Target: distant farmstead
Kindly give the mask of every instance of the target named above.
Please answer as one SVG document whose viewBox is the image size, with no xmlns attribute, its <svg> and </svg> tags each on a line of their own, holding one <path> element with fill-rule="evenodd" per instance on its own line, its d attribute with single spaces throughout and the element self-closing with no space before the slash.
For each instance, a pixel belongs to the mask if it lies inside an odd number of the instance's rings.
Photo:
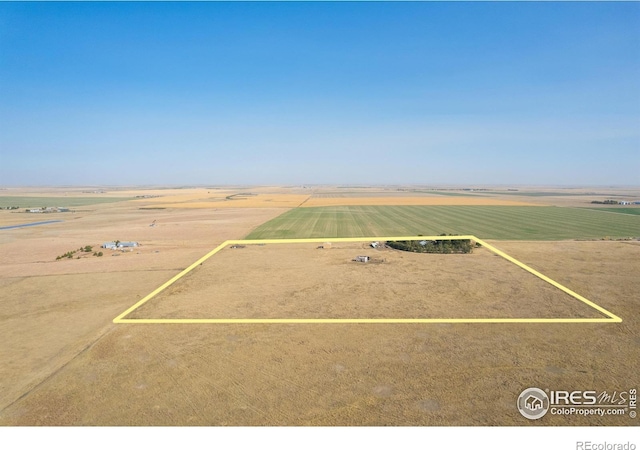
<svg viewBox="0 0 640 450">
<path fill-rule="evenodd" d="M 102 248 L 114 250 L 126 248 L 131 248 L 138 247 L 140 243 L 133 241 L 124 242 L 116 241 L 112 241 L 110 242 L 106 242 L 102 244 Z"/>
<path fill-rule="evenodd" d="M 64 207 L 45 207 L 41 208 L 30 208 L 26 209 L 27 214 L 28 213 L 54 213 L 71 212 L 70 208 Z"/>
</svg>

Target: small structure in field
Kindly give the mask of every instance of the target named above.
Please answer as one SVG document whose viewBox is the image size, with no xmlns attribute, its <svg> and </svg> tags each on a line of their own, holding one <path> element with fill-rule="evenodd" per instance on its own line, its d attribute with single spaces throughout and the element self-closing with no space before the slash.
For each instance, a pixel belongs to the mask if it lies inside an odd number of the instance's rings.
<svg viewBox="0 0 640 450">
<path fill-rule="evenodd" d="M 376 248 L 378 248 L 379 244 L 379 242 L 372 242 L 370 245 L 371 247 L 375 249 Z"/>
<path fill-rule="evenodd" d="M 101 247 L 107 249 L 115 250 L 117 249 L 130 248 L 134 248 L 139 246 L 139 243 L 134 241 L 125 242 L 119 241 L 110 241 L 112 242 L 107 242 L 103 243 Z"/>
<path fill-rule="evenodd" d="M 72 211 L 69 208 L 65 207 L 45 207 L 41 208 L 30 208 L 26 209 L 26 212 L 31 213 L 55 213 L 68 212 Z"/>
<path fill-rule="evenodd" d="M 370 257 L 368 256 L 357 256 L 357 257 L 352 260 L 352 261 L 366 263 L 370 260 Z"/>
</svg>

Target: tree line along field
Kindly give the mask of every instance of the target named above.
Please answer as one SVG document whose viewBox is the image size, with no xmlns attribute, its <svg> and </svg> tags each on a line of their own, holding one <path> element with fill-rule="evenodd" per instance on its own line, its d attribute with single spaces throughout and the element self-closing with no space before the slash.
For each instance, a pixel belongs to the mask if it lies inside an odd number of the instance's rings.
<svg viewBox="0 0 640 450">
<path fill-rule="evenodd" d="M 258 227 L 245 238 L 249 239 L 312 238 L 420 235 L 438 235 L 442 233 L 471 234 L 486 239 L 526 240 L 590 239 L 640 237 L 640 217 L 579 208 L 510 206 L 337 206 L 335 207 L 295 208 Z"/>
</svg>

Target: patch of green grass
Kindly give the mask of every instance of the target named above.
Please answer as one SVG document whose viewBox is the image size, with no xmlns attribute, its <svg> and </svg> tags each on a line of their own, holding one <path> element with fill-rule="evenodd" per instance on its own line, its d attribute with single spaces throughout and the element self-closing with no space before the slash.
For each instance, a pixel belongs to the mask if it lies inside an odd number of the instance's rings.
<svg viewBox="0 0 640 450">
<path fill-rule="evenodd" d="M 586 209 L 597 211 L 613 212 L 617 213 L 633 215 L 640 215 L 640 208 L 628 208 L 622 207 L 618 208 L 614 207 L 607 207 L 603 208 L 583 208 Z"/>
<path fill-rule="evenodd" d="M 317 238 L 373 236 L 438 235 L 442 233 L 471 234 L 486 239 L 543 240 L 605 238 L 640 236 L 640 217 L 621 214 L 606 214 L 588 209 L 576 208 L 511 206 L 340 206 L 336 207 L 298 208 L 289 211 L 260 226 L 248 235 L 246 239 L 287 238 Z"/>
<path fill-rule="evenodd" d="M 67 207 L 75 207 L 99 204 L 104 203 L 111 203 L 131 200 L 134 198 L 112 197 L 42 197 L 0 196 L 0 207 L 20 206 L 20 209 L 27 208 L 54 207 L 54 206 Z"/>
</svg>

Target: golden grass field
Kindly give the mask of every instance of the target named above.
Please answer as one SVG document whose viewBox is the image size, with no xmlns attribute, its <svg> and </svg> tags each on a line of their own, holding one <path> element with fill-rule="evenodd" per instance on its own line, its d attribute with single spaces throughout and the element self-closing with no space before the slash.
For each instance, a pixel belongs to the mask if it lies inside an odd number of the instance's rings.
<svg viewBox="0 0 640 450">
<path fill-rule="evenodd" d="M 415 205 L 423 205 L 428 206 L 437 205 L 486 206 L 533 206 L 538 205 L 529 202 L 491 198 L 459 197 L 429 197 L 425 196 L 415 197 L 357 197 L 351 198 L 347 197 L 327 198 L 311 198 L 300 206 L 305 207 L 338 206 L 365 206 L 369 205 L 373 206 L 382 205 L 388 206 Z"/>
<path fill-rule="evenodd" d="M 247 245 L 242 248 L 225 248 L 177 282 L 130 314 L 126 318 L 234 319 L 323 318 L 356 319 L 363 318 L 607 318 L 596 310 L 483 248 L 478 248 L 471 254 L 414 254 L 391 249 L 373 249 L 364 243 L 335 243 L 328 249 L 317 249 L 317 244 L 285 244 Z M 359 253 L 371 256 L 376 262 L 364 264 L 352 261 Z"/>
<path fill-rule="evenodd" d="M 184 198 L 175 198 L 172 203 L 165 203 L 166 199 L 162 202 L 158 202 L 158 207 L 173 208 L 206 209 L 214 208 L 294 208 L 301 205 L 309 197 L 304 195 L 297 195 L 277 194 L 273 195 L 265 194 L 258 194 L 253 196 L 240 196 L 232 199 L 220 198 L 209 198 L 204 201 L 201 199 L 191 201 Z"/>
<path fill-rule="evenodd" d="M 221 194 L 214 196 L 203 196 L 203 194 L 184 194 L 178 195 L 165 196 L 152 199 L 135 200 L 142 203 L 146 200 L 158 207 L 169 208 L 191 208 L 195 209 L 210 208 L 253 208 L 276 207 L 292 208 L 297 207 L 347 206 L 370 205 L 463 205 L 468 206 L 475 205 L 530 206 L 541 205 L 539 203 L 493 198 L 458 197 L 413 196 L 396 196 L 326 197 L 314 197 L 309 195 L 291 194 L 259 194 L 247 196 L 239 196 L 230 200 Z"/>
<path fill-rule="evenodd" d="M 243 238 L 258 226 L 288 210 L 284 207 L 255 207 L 140 209 L 159 207 L 162 197 L 87 206 L 73 213 L 34 217 L 28 214 L 0 210 L 0 225 L 61 218 L 61 223 L 0 231 L 0 425 L 454 425 L 639 425 L 638 419 L 626 417 L 565 417 L 548 415 L 533 423 L 520 415 L 514 404 L 524 388 L 624 390 L 639 386 L 638 357 L 640 346 L 640 241 L 489 241 L 498 248 L 621 317 L 623 323 L 524 324 L 113 324 L 112 319 L 225 240 Z M 231 315 L 368 315 L 471 314 L 591 316 L 596 313 L 481 249 L 470 255 L 419 255 L 388 252 L 386 265 L 355 266 L 345 259 L 369 249 L 348 247 L 325 250 L 295 246 L 226 249 L 135 313 L 138 317 Z M 141 246 L 130 253 L 105 251 L 104 257 L 54 260 L 65 251 L 116 239 L 140 241 Z M 117 190 L 125 197 L 153 193 L 182 198 L 175 203 L 200 202 L 207 189 L 130 189 Z M 303 188 L 235 188 L 210 194 L 212 199 L 248 192 L 266 196 L 306 196 Z M 63 192 L 38 189 L 10 192 L 27 195 Z M 567 198 L 531 198 L 533 202 L 568 202 Z"/>
</svg>

